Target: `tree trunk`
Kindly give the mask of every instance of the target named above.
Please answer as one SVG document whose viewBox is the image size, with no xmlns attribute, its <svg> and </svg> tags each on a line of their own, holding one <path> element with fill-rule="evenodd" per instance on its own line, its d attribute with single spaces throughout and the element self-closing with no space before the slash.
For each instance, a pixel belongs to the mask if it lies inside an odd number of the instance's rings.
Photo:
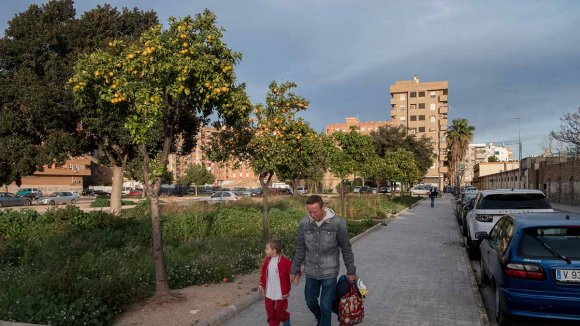
<svg viewBox="0 0 580 326">
<path fill-rule="evenodd" d="M 161 179 L 149 180 L 149 156 L 145 146 L 141 144 L 140 149 L 144 157 L 142 166 L 143 170 L 144 188 L 148 190 L 148 194 L 150 199 L 153 240 L 153 255 L 155 264 L 156 284 L 156 289 L 155 296 L 162 298 L 169 295 L 170 293 L 165 266 L 162 231 L 161 220 L 161 215 L 159 207 L 159 195 L 161 188 Z M 167 156 L 169 151 L 171 142 L 170 139 L 166 139 L 164 143 L 164 148 L 162 156 L 162 164 L 166 163 Z"/>
<path fill-rule="evenodd" d="M 196 184 L 195 186 L 195 195 L 197 198 L 198 194 L 198 188 Z"/>
<path fill-rule="evenodd" d="M 271 176 L 268 179 L 268 181 L 264 180 L 264 176 L 261 175 L 259 178 L 260 183 L 262 187 L 263 210 L 263 239 L 265 244 L 268 241 L 269 237 L 269 233 L 268 212 L 268 200 L 269 192 L 268 183 Z"/>
<path fill-rule="evenodd" d="M 122 201 L 123 175 L 123 167 L 114 165 L 112 167 L 113 172 L 112 187 L 110 203 L 110 210 L 111 214 L 115 215 L 119 215 L 121 213 L 122 205 Z"/>
<path fill-rule="evenodd" d="M 298 179 L 292 179 L 292 186 L 293 196 L 297 196 L 299 194 L 296 191 L 297 187 Z"/>
<path fill-rule="evenodd" d="M 152 187 L 150 192 L 151 208 L 151 215 L 153 230 L 153 253 L 155 262 L 156 282 L 156 295 L 168 295 L 170 291 L 168 284 L 165 267 L 162 232 L 160 208 L 159 207 L 159 196 L 161 181 L 157 180 Z"/>
</svg>

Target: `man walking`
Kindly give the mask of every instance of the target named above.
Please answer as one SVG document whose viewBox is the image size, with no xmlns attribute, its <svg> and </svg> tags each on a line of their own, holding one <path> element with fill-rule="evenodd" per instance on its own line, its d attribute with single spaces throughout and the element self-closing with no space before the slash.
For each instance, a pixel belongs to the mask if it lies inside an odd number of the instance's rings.
<svg viewBox="0 0 580 326">
<path fill-rule="evenodd" d="M 437 188 L 435 187 L 433 187 L 429 195 L 429 196 L 431 200 L 431 207 L 434 207 L 434 203 L 436 198 L 438 195 Z"/>
<path fill-rule="evenodd" d="M 304 217 L 299 224 L 297 233 L 296 252 L 292 262 L 291 275 L 291 280 L 295 286 L 299 282 L 301 266 L 304 262 L 304 271 L 306 276 L 305 293 L 306 304 L 315 317 L 319 326 L 331 326 L 332 303 L 335 296 L 337 278 L 340 268 L 340 261 L 339 256 L 341 251 L 347 271 L 348 278 L 351 283 L 356 280 L 356 268 L 354 264 L 354 258 L 345 220 L 337 215 L 329 208 L 325 208 L 322 198 L 316 194 L 308 198 L 306 205 L 308 212 L 308 216 Z"/>
</svg>

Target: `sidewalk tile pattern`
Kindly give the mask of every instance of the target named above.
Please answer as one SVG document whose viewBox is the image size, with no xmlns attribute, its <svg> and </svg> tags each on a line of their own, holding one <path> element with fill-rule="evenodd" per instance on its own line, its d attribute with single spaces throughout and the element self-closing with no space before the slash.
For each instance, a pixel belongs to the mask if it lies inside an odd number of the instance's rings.
<svg viewBox="0 0 580 326">
<path fill-rule="evenodd" d="M 450 206 L 451 196 L 436 200 L 435 208 L 430 208 L 428 199 L 421 201 L 418 206 L 404 213 L 385 227 L 371 233 L 353 245 L 358 275 L 369 289 L 369 294 L 365 302 L 365 320 L 361 325 L 481 325 L 464 258 L 461 245 L 462 240 Z M 293 326 L 317 325 L 315 319 L 305 305 L 304 296 L 304 281 L 302 278 L 299 285 L 292 289 L 289 306 Z M 263 300 L 259 301 L 229 321 L 226 326 L 246 326 L 267 325 Z M 339 325 L 334 317 L 333 325 Z"/>
</svg>

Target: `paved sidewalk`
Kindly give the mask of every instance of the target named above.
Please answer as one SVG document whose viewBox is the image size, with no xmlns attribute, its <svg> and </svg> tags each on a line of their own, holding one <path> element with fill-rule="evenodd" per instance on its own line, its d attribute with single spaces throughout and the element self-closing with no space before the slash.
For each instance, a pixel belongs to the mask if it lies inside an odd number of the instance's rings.
<svg viewBox="0 0 580 326">
<path fill-rule="evenodd" d="M 404 213 L 385 227 L 373 232 L 357 242 L 353 246 L 358 274 L 370 290 L 365 303 L 365 320 L 362 325 L 480 325 L 479 315 L 461 247 L 462 240 L 450 204 L 448 195 L 436 201 L 435 208 L 429 208 L 429 200 L 423 200 L 413 209 Z M 314 317 L 307 308 L 304 301 L 304 280 L 301 278 L 300 284 L 292 290 L 289 306 L 293 326 L 307 326 L 316 324 Z M 266 325 L 265 310 L 263 301 L 259 301 L 231 320 L 225 325 L 236 326 L 247 326 Z M 332 325 L 338 325 L 336 318 Z"/>
</svg>

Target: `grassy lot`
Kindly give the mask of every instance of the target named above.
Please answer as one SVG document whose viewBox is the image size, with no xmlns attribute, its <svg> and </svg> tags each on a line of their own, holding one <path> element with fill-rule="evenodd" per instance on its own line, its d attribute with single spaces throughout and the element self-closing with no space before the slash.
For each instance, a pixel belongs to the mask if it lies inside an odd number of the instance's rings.
<svg viewBox="0 0 580 326">
<path fill-rule="evenodd" d="M 0 212 L 0 320 L 5 320 L 56 325 L 107 325 L 124 306 L 151 296 L 155 288 L 154 266 L 151 254 L 151 229 L 148 201 L 142 201 L 137 207 L 123 211 L 121 219 L 102 212 L 84 212 L 73 206 L 50 210 L 43 214 L 28 210 Z M 180 288 L 196 284 L 219 282 L 225 277 L 232 278 L 236 275 L 254 270 L 259 267 L 263 252 L 261 240 L 261 204 L 249 199 L 226 205 L 209 205 L 197 202 L 186 208 L 168 204 L 163 209 L 163 226 L 167 271 L 171 288 Z M 347 202 L 347 221 L 350 235 L 354 236 L 375 224 L 377 218 L 385 218 L 388 213 L 394 213 L 416 202 L 417 198 L 389 199 L 385 196 L 351 196 Z M 304 197 L 286 198 L 272 201 L 269 211 L 271 235 L 283 239 L 287 255 L 293 256 L 296 227 L 304 212 Z M 329 199 L 328 207 L 339 207 L 338 199 Z"/>
</svg>

